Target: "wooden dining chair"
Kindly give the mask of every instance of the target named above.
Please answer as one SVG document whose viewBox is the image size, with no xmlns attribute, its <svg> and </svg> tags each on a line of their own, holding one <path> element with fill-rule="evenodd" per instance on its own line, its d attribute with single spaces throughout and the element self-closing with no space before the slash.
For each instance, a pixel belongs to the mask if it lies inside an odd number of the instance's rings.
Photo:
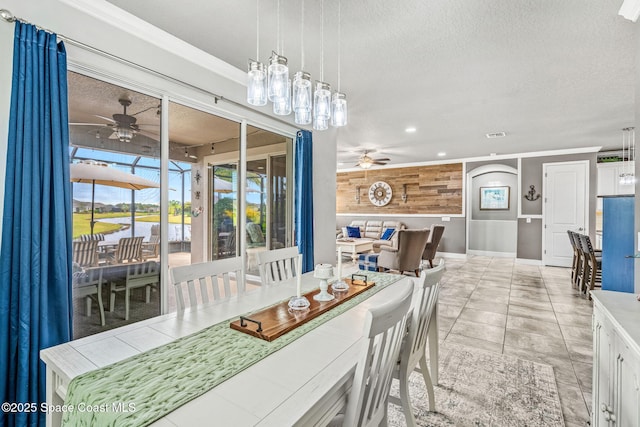
<svg viewBox="0 0 640 427">
<path fill-rule="evenodd" d="M 125 292 L 125 320 L 129 320 L 130 304 L 131 290 L 138 288 L 145 287 L 145 303 L 150 303 L 151 288 L 158 288 L 160 277 L 159 264 L 154 261 L 148 261 L 144 262 L 127 264 L 127 270 L 124 282 L 112 282 L 110 286 L 110 311 L 114 312 L 116 293 L 123 291 Z"/>
<path fill-rule="evenodd" d="M 418 364 L 424 380 L 428 394 L 429 406 L 429 411 L 435 411 L 435 403 L 434 390 L 426 359 L 426 348 L 429 326 L 434 315 L 439 293 L 440 281 L 445 270 L 445 263 L 442 258 L 439 264 L 434 268 L 423 270 L 417 281 L 421 292 L 413 305 L 412 316 L 408 321 L 408 330 L 407 335 L 403 341 L 397 368 L 394 372 L 394 377 L 399 380 L 400 399 L 390 398 L 391 403 L 400 404 L 404 413 L 407 427 L 416 426 L 416 421 L 414 416 L 409 393 L 409 377 Z"/>
<path fill-rule="evenodd" d="M 365 325 L 363 333 L 363 346 L 354 376 L 352 387 L 348 397 L 344 414 L 340 414 L 331 421 L 330 426 L 343 426 L 347 427 L 356 426 L 364 427 L 386 425 L 389 390 L 391 386 L 393 373 L 396 368 L 402 341 L 406 334 L 406 324 L 414 288 L 413 282 L 408 281 L 398 285 L 397 290 L 386 303 L 369 309 L 366 315 Z"/>
<path fill-rule="evenodd" d="M 583 255 L 582 260 L 583 265 L 580 278 L 579 279 L 579 288 L 580 292 L 588 295 L 589 299 L 591 298 L 589 291 L 594 289 L 597 286 L 601 286 L 601 256 L 598 256 L 591 243 L 591 241 L 588 235 L 579 234 L 580 241 Z"/>
<path fill-rule="evenodd" d="M 272 285 L 292 278 L 302 273 L 298 271 L 298 265 L 301 265 L 302 256 L 298 251 L 298 246 L 261 252 L 257 254 L 262 285 Z"/>
<path fill-rule="evenodd" d="M 78 264 L 78 266 L 83 267 L 94 267 L 98 266 L 98 240 L 87 240 L 83 241 L 73 241 L 73 262 Z"/>
<path fill-rule="evenodd" d="M 241 257 L 236 257 L 170 268 L 169 270 L 170 282 L 175 289 L 178 312 L 183 312 L 186 306 L 185 293 L 187 294 L 190 308 L 217 300 L 226 299 L 235 294 L 242 294 L 246 292 L 246 288 Z M 232 282 L 235 282 L 235 291 L 232 287 Z"/>
<path fill-rule="evenodd" d="M 581 261 L 582 257 L 581 250 L 581 244 L 578 235 L 574 232 L 570 230 L 567 230 L 568 235 L 571 246 L 572 246 L 573 254 L 571 270 L 571 275 L 572 287 L 575 288 L 578 286 L 578 276 L 581 269 Z"/>
</svg>

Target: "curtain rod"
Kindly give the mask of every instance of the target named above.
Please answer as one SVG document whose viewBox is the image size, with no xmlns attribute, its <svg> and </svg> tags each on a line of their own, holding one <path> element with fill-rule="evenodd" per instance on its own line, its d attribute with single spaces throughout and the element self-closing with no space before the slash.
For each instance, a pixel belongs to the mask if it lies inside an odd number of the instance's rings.
<svg viewBox="0 0 640 427">
<path fill-rule="evenodd" d="M 288 126 L 294 126 L 290 123 L 258 110 L 255 110 L 240 103 L 217 94 L 179 79 L 149 68 L 92 46 L 31 23 L 28 21 L 15 16 L 8 9 L 0 9 L 0 18 L 9 23 L 13 23 L 17 21 L 26 24 L 34 25 L 38 29 L 55 35 L 60 39 L 70 44 L 83 49 L 117 61 L 126 65 L 131 66 L 143 71 L 195 90 L 214 98 L 215 105 L 219 101 L 223 101 L 243 109 L 270 119 Z"/>
</svg>

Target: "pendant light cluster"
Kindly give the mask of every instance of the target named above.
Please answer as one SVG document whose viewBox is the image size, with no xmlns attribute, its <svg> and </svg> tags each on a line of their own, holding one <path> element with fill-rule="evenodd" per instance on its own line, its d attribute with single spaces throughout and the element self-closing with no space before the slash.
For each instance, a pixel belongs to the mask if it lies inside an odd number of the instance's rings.
<svg viewBox="0 0 640 427">
<path fill-rule="evenodd" d="M 324 81 L 324 1 L 321 0 L 321 60 L 320 81 L 316 81 L 315 88 L 312 94 L 311 74 L 304 71 L 304 0 L 301 1 L 301 66 L 302 70 L 295 73 L 292 82 L 290 78 L 287 58 L 273 51 L 266 70 L 263 64 L 257 60 L 249 59 L 247 90 L 247 103 L 256 106 L 263 106 L 267 104 L 267 100 L 273 103 L 273 112 L 277 115 L 288 115 L 294 112 L 294 120 L 296 124 L 305 125 L 313 124 L 313 130 L 326 130 L 330 126 L 339 127 L 347 125 L 347 104 L 346 95 L 340 91 L 340 2 L 338 6 L 338 90 L 331 95 L 331 86 Z M 279 0 L 277 0 L 277 43 L 280 42 L 280 20 Z M 257 50 L 256 59 L 259 54 L 259 8 L 257 8 Z M 282 45 L 278 50 L 282 53 Z"/>
<path fill-rule="evenodd" d="M 635 127 L 627 127 L 622 129 L 623 134 L 622 143 L 622 158 L 623 162 L 621 172 L 619 176 L 619 183 L 623 185 L 630 185 L 635 183 L 635 175 L 634 166 L 630 163 L 635 160 Z"/>
</svg>

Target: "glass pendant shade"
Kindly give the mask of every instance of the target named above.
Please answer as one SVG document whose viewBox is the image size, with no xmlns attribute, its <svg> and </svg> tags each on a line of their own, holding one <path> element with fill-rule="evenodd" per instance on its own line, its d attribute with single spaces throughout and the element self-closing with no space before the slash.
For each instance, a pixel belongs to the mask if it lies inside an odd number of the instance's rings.
<svg viewBox="0 0 640 427">
<path fill-rule="evenodd" d="M 291 112 L 291 80 L 289 79 L 286 86 L 286 94 L 284 98 L 278 100 L 273 103 L 273 110 L 274 114 L 279 115 L 289 115 Z"/>
<path fill-rule="evenodd" d="M 322 131 L 323 130 L 327 130 L 329 127 L 329 119 L 328 119 L 321 117 L 314 117 L 313 120 L 313 129 L 316 130 Z"/>
<path fill-rule="evenodd" d="M 339 127 L 347 125 L 347 112 L 348 114 L 346 95 L 340 92 L 335 92 L 332 97 L 331 106 L 331 125 L 335 127 Z"/>
<path fill-rule="evenodd" d="M 264 106 L 267 102 L 267 77 L 264 65 L 261 62 L 250 60 L 249 65 L 247 85 L 247 101 L 250 105 L 259 106 Z"/>
<path fill-rule="evenodd" d="M 331 114 L 331 89 L 329 84 L 324 82 L 316 82 L 316 88 L 314 94 L 314 110 L 313 108 L 314 128 L 316 122 L 322 123 L 326 122 L 328 126 Z"/>
<path fill-rule="evenodd" d="M 311 123 L 312 119 L 311 113 L 312 109 L 312 96 L 310 74 L 303 71 L 295 72 L 292 89 L 293 91 L 292 107 L 295 115 L 295 124 L 307 125 Z"/>
<path fill-rule="evenodd" d="M 289 72 L 287 64 L 287 58 L 279 55 L 273 51 L 270 59 L 268 69 L 268 97 L 269 101 L 274 102 L 286 98 L 287 84 L 289 80 Z"/>
</svg>

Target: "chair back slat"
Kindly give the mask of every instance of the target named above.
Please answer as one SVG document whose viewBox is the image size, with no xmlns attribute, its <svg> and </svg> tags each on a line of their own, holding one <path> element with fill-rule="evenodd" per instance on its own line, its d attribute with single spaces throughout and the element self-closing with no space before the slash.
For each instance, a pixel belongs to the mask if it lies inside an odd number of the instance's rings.
<svg viewBox="0 0 640 427">
<path fill-rule="evenodd" d="M 379 306 L 371 308 L 367 313 L 363 337 L 364 338 L 362 356 L 357 366 L 351 391 L 349 396 L 343 426 L 378 426 L 385 417 L 387 399 L 391 384 L 393 372 L 397 364 L 402 340 L 406 332 L 406 322 L 414 287 L 412 282 L 407 281 L 398 285 L 396 295 L 389 301 Z"/>
<path fill-rule="evenodd" d="M 98 265 L 98 254 L 97 250 L 98 246 L 98 240 L 87 240 L 83 241 L 73 241 L 73 262 L 78 264 L 81 267 L 90 267 Z"/>
<path fill-rule="evenodd" d="M 140 261 L 142 260 L 142 247 L 143 237 L 128 237 L 120 239 L 117 247 L 113 262 L 118 263 Z"/>
<path fill-rule="evenodd" d="M 437 266 L 431 269 L 423 270 L 418 281 L 421 289 L 417 303 L 414 307 L 412 318 L 410 322 L 409 331 L 406 342 L 410 350 L 401 356 L 409 358 L 409 366 L 415 366 L 425 351 L 430 323 L 438 298 L 440 286 L 440 281 L 445 269 L 445 263 L 442 259 Z"/>
<path fill-rule="evenodd" d="M 242 265 L 243 261 L 241 257 L 236 257 L 170 268 L 169 272 L 171 284 L 174 286 L 179 313 L 186 308 L 185 287 L 188 298 L 189 306 L 194 307 L 214 301 L 229 298 L 235 294 L 232 288 L 232 281 L 236 282 L 236 294 L 242 294 L 246 290 Z M 222 293 L 219 289 L 222 281 Z"/>
<path fill-rule="evenodd" d="M 297 271 L 301 261 L 302 255 L 298 253 L 298 248 L 295 246 L 293 247 L 260 252 L 257 254 L 258 258 L 261 281 L 263 285 L 269 285 L 278 283 L 295 277 L 302 272 Z"/>
</svg>

